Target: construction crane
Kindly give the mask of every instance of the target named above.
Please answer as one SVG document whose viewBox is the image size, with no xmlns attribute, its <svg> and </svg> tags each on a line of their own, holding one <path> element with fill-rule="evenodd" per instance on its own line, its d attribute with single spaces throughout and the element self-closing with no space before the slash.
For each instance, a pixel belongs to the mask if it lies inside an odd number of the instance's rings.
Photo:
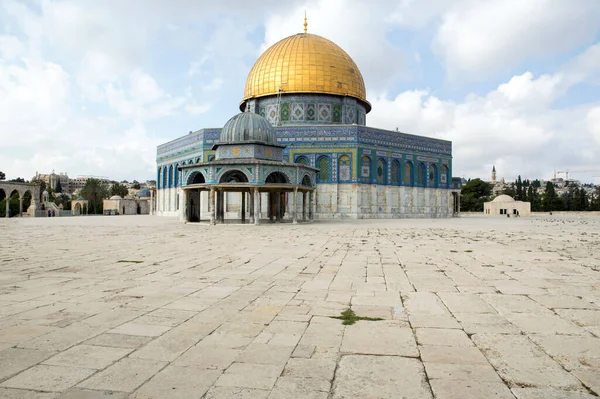
<svg viewBox="0 0 600 399">
<path fill-rule="evenodd" d="M 564 171 L 555 171 L 554 174 L 554 178 L 556 179 L 557 174 L 565 174 L 565 180 L 569 180 L 569 176 L 570 170 L 566 170 Z M 600 169 L 584 170 L 580 170 L 576 169 L 578 170 L 573 170 L 573 172 L 580 173 L 599 172 L 600 172 Z M 596 177 L 598 176 L 593 176 Z"/>
</svg>

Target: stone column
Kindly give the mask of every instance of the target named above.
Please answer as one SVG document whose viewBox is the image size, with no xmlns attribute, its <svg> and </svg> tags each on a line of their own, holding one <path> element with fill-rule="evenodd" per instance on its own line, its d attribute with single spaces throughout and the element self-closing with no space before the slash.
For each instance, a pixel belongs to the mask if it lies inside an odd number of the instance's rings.
<svg viewBox="0 0 600 399">
<path fill-rule="evenodd" d="M 245 223 L 246 213 L 246 192 L 242 192 L 241 195 L 241 217 L 242 223 Z"/>
<path fill-rule="evenodd" d="M 258 187 L 254 188 L 254 221 L 255 225 L 256 225 L 260 224 L 261 210 L 261 202 L 260 193 Z"/>
<path fill-rule="evenodd" d="M 202 222 L 202 190 L 198 189 L 198 223 Z"/>
<path fill-rule="evenodd" d="M 307 219 L 306 210 L 307 212 L 307 194 L 308 194 L 305 190 L 302 194 L 303 198 L 302 203 L 302 219 L 305 223 Z"/>
<path fill-rule="evenodd" d="M 275 195 L 271 192 L 269 192 L 268 195 L 268 213 L 270 221 L 271 222 L 275 221 L 274 220 L 273 203 L 273 195 Z"/>
<path fill-rule="evenodd" d="M 6 209 L 5 218 L 9 218 L 9 206 L 10 194 L 8 194 L 5 199 L 5 207 Z"/>
<path fill-rule="evenodd" d="M 314 212 L 313 208 L 314 198 L 314 191 L 310 191 L 309 194 L 309 220 L 312 221 L 314 220 Z"/>
<path fill-rule="evenodd" d="M 293 193 L 292 208 L 292 212 L 293 224 L 297 224 L 297 190 L 299 189 L 295 188 L 294 189 Z"/>
<path fill-rule="evenodd" d="M 150 202 L 149 207 L 150 205 L 149 213 L 150 215 L 154 215 L 154 199 L 153 190 L 150 190 Z"/>
<path fill-rule="evenodd" d="M 179 218 L 180 222 L 187 222 L 187 214 L 186 210 L 187 204 L 187 200 L 188 190 L 181 190 L 178 197 L 179 203 Z"/>
<path fill-rule="evenodd" d="M 211 225 L 215 225 L 215 213 L 216 203 L 215 188 L 211 186 L 210 191 L 209 209 L 210 215 L 210 223 Z"/>
<path fill-rule="evenodd" d="M 281 192 L 277 192 L 274 194 L 276 197 L 276 201 L 275 203 L 276 207 L 275 211 L 276 213 L 276 217 L 275 219 L 277 223 L 281 223 L 281 207 L 282 203 L 281 198 Z"/>
<path fill-rule="evenodd" d="M 22 211 L 23 199 L 21 195 L 20 194 L 19 203 L 19 217 L 22 217 Z"/>
<path fill-rule="evenodd" d="M 461 193 L 457 193 L 458 201 L 458 206 L 457 215 L 460 215 L 460 203 Z"/>
<path fill-rule="evenodd" d="M 250 213 L 249 221 L 250 223 L 254 223 L 255 219 L 255 207 L 254 202 L 255 204 L 254 198 L 254 194 L 252 189 L 251 188 L 248 194 L 249 204 L 249 215 Z"/>
</svg>

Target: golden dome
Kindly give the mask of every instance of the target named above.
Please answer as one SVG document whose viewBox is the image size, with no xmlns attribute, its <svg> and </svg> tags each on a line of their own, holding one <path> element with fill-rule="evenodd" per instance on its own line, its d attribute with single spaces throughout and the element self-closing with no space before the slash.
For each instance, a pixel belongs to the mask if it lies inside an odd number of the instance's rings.
<svg viewBox="0 0 600 399">
<path fill-rule="evenodd" d="M 273 45 L 262 54 L 251 69 L 246 82 L 244 96 L 241 105 L 241 109 L 247 99 L 278 94 L 279 88 L 284 93 L 317 93 L 348 96 L 356 98 L 366 107 L 366 111 L 370 112 L 371 106 L 367 101 L 364 80 L 356 64 L 346 52 L 334 43 L 329 40 L 317 35 L 305 33 L 301 33 L 286 38 Z"/>
</svg>

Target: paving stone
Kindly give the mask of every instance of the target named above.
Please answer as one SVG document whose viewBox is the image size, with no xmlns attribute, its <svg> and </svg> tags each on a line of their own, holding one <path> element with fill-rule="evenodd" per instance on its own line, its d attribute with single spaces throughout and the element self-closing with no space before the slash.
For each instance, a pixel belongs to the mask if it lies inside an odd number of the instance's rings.
<svg viewBox="0 0 600 399">
<path fill-rule="evenodd" d="M 328 399 L 330 387 L 331 386 L 330 382 L 325 380 L 316 380 L 308 378 L 284 377 L 279 377 L 276 384 L 268 398 L 271 399 L 286 399 L 290 398 L 301 399 Z"/>
<path fill-rule="evenodd" d="M 577 390 L 582 388 L 580 383 L 570 374 L 526 337 L 521 335 L 485 334 L 475 334 L 472 338 L 476 345 L 481 349 L 502 378 L 512 387 L 519 386 L 525 386 L 535 388 L 555 388 L 569 390 Z"/>
<path fill-rule="evenodd" d="M 600 376 L 597 368 L 582 367 L 572 371 L 572 374 L 576 377 L 587 387 L 600 396 Z"/>
<path fill-rule="evenodd" d="M 50 358 L 43 362 L 43 364 L 62 366 L 78 367 L 96 369 L 102 369 L 106 367 L 130 353 L 133 349 L 128 349 L 87 345 L 77 345 Z"/>
<path fill-rule="evenodd" d="M 248 399 L 263 399 L 268 398 L 271 392 L 270 390 L 256 389 L 237 387 L 217 386 L 213 386 L 206 394 L 203 399 L 218 399 L 225 398 Z"/>
<path fill-rule="evenodd" d="M 435 379 L 430 381 L 431 386 L 436 399 L 445 399 L 484 398 L 507 399 L 515 399 L 510 390 L 503 382 L 493 382 L 466 380 L 459 381 L 446 379 Z"/>
<path fill-rule="evenodd" d="M 133 335 L 155 337 L 160 336 L 171 328 L 168 326 L 153 325 L 145 324 L 141 324 L 130 322 L 121 325 L 109 331 L 109 333 L 118 334 L 129 335 Z"/>
<path fill-rule="evenodd" d="M 492 366 L 488 364 L 465 364 L 447 363 L 425 362 L 424 365 L 429 379 L 471 380 L 473 381 L 496 382 L 502 382 L 502 381 Z"/>
<path fill-rule="evenodd" d="M 37 392 L 29 390 L 15 389 L 4 388 L 0 388 L 0 397 L 4 399 L 54 399 L 58 397 L 59 393 L 49 393 Z"/>
<path fill-rule="evenodd" d="M 57 352 L 13 348 L 9 348 L 4 350 L 0 351 L 0 381 L 4 380 L 9 377 L 30 367 L 41 362 Z"/>
<path fill-rule="evenodd" d="M 467 293 L 453 293 L 441 292 L 437 294 L 448 309 L 453 313 L 490 313 L 494 314 L 497 313 L 494 308 L 477 296 L 478 295 Z"/>
<path fill-rule="evenodd" d="M 282 376 L 290 377 L 307 378 L 315 380 L 321 379 L 331 381 L 333 378 L 337 363 L 337 359 L 331 358 L 317 358 L 313 359 L 295 358 L 290 358 L 285 367 Z"/>
<path fill-rule="evenodd" d="M 419 349 L 423 362 L 460 364 L 475 364 L 488 365 L 488 362 L 478 348 L 472 347 L 429 346 L 419 346 Z"/>
<path fill-rule="evenodd" d="M 105 369 L 78 385 L 79 387 L 97 390 L 110 390 L 128 392 L 132 392 L 134 390 L 164 367 L 168 363 L 164 362 L 150 360 L 125 358 Z"/>
<path fill-rule="evenodd" d="M 104 333 L 97 336 L 88 340 L 84 343 L 88 345 L 105 346 L 119 348 L 130 348 L 135 349 L 140 347 L 152 340 L 152 337 L 108 333 Z"/>
<path fill-rule="evenodd" d="M 263 364 L 280 365 L 282 366 L 286 364 L 293 350 L 293 347 L 287 346 L 281 346 L 266 344 L 256 344 L 252 343 L 246 347 L 244 351 L 240 354 L 236 361 L 240 363 L 248 363 Z"/>
<path fill-rule="evenodd" d="M 505 316 L 510 322 L 514 324 L 524 332 L 530 334 L 538 334 L 553 335 L 557 334 L 566 335 L 579 335 L 586 334 L 585 329 L 577 326 L 570 322 L 563 319 L 556 315 L 520 314 L 509 314 Z"/>
<path fill-rule="evenodd" d="M 207 391 L 205 397 L 319 397 L 368 392 L 365 396 L 398 397 L 404 384 L 419 391 L 424 366 L 437 396 L 506 395 L 500 376 L 504 377 L 515 395 L 570 398 L 600 392 L 597 342 L 600 338 L 599 274 L 591 269 L 600 242 L 598 217 L 561 215 L 503 219 L 464 215 L 451 219 L 319 221 L 309 225 L 219 226 L 180 224 L 176 219 L 145 216 L 130 218 L 17 218 L 0 220 L 0 242 L 11 240 L 11 253 L 26 253 L 27 261 L 3 257 L 0 292 L 0 397 L 128 397 L 137 389 L 137 395 L 151 395 L 168 387 L 171 380 L 184 388 L 203 381 L 170 370 L 199 370 L 198 373 L 223 373 Z M 358 315 L 387 319 L 346 326 L 333 317 L 351 305 Z M 21 378 L 24 384 L 36 384 L 45 391 L 1 386 Z M 62 368 L 68 371 L 50 379 L 40 370 Z M 346 367 L 341 367 L 351 356 L 368 359 Z M 75 265 L 64 266 L 64 253 L 77 260 Z M 74 375 L 80 370 L 96 373 L 80 380 Z M 117 263 L 123 259 L 141 259 L 141 264 Z M 338 368 L 334 391 L 326 392 Z M 78 236 L 76 240 L 64 240 L 69 234 Z M 585 233 L 586 246 L 577 239 Z M 37 372 L 40 378 L 22 378 Z M 197 256 L 200 242 L 203 256 Z M 207 388 L 198 385 L 200 395 Z M 65 364 L 57 367 L 44 362 Z"/>
<path fill-rule="evenodd" d="M 341 352 L 348 353 L 386 355 L 395 355 L 417 357 L 418 353 L 415 340 L 411 329 L 402 327 L 392 321 L 377 321 L 373 322 L 365 321 L 360 321 L 353 325 L 348 326 L 344 335 L 341 348 Z M 377 339 L 372 338 L 377 335 Z"/>
<path fill-rule="evenodd" d="M 512 392 L 517 399 L 595 399 L 598 397 L 585 392 L 559 390 L 547 389 L 525 388 L 512 388 Z"/>
<path fill-rule="evenodd" d="M 396 398 L 401 391 L 403 397 L 418 399 L 432 397 L 421 362 L 416 359 L 407 358 L 396 356 L 379 356 L 349 355 L 342 357 L 337 368 L 333 388 L 333 398 L 337 399 L 348 398 L 364 398 L 368 397 L 379 398 Z"/>
<path fill-rule="evenodd" d="M 281 373 L 283 366 L 279 366 L 247 363 L 233 363 L 217 381 L 215 385 L 219 386 L 236 387 L 240 387 L 269 390 L 273 388 L 278 377 Z"/>
<path fill-rule="evenodd" d="M 441 329 L 419 328 L 415 330 L 417 341 L 419 345 L 448 346 L 461 346 L 465 347 L 474 346 L 473 342 L 468 337 L 464 331 L 453 329 Z"/>
<path fill-rule="evenodd" d="M 58 399 L 123 399 L 127 398 L 129 394 L 124 392 L 104 391 L 85 390 L 85 389 L 74 388 L 61 395 L 60 395 Z"/>
<path fill-rule="evenodd" d="M 44 365 L 37 365 L 24 371 L 1 384 L 2 387 L 28 389 L 32 390 L 61 392 L 66 390 L 93 374 L 96 371 L 92 369 L 69 367 Z"/>
<path fill-rule="evenodd" d="M 178 366 L 194 366 L 201 369 L 218 370 L 223 370 L 229 367 L 242 352 L 241 350 L 237 350 L 231 349 L 197 345 L 191 348 L 173 362 L 173 365 Z"/>
<path fill-rule="evenodd" d="M 143 385 L 130 396 L 131 399 L 161 399 L 165 398 L 176 399 L 186 399 L 194 397 L 200 398 L 204 395 L 217 379 L 221 375 L 221 371 L 215 370 L 210 370 L 194 367 L 186 367 L 168 366 Z"/>
</svg>

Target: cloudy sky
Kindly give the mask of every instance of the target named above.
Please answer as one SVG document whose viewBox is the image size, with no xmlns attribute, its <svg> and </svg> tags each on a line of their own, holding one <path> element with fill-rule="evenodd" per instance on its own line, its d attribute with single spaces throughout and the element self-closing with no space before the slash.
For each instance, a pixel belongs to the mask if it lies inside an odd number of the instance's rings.
<svg viewBox="0 0 600 399">
<path fill-rule="evenodd" d="M 600 174 L 600 0 L 303 0 L 222 1 L 192 0 L 0 0 L 0 168 L 10 179 L 19 176 L 29 179 L 37 172 L 68 172 L 70 176 L 98 175 L 120 180 L 144 180 L 154 178 L 156 145 L 204 127 L 220 127 L 237 112 L 247 73 L 262 51 L 282 38 L 302 31 L 303 15 L 307 10 L 310 32 L 329 38 L 347 51 L 361 68 L 373 110 L 366 118 L 369 126 L 453 140 L 454 176 L 487 178 L 494 163 L 500 177 L 551 177 L 554 170 L 571 170 L 571 177 L 589 181 Z"/>
</svg>

